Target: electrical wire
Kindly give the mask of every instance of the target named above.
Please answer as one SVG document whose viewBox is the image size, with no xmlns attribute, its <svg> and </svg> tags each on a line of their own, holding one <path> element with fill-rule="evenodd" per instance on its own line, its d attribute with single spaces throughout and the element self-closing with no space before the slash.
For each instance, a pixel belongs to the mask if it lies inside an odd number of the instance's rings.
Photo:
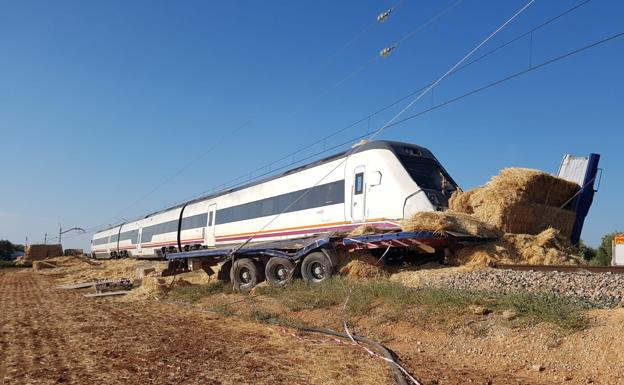
<svg viewBox="0 0 624 385">
<path fill-rule="evenodd" d="M 565 53 L 523 70 L 519 71 L 455 97 L 394 122 L 386 128 L 390 128 L 404 123 L 408 121 L 456 102 L 473 95 L 479 93 L 508 81 L 542 68 L 601 45 L 624 36 L 624 32 L 620 32 L 586 45 Z M 345 141 L 316 153 L 312 154 L 296 162 L 299 163 L 319 156 L 323 154 L 345 146 L 357 140 L 362 139 L 376 132 L 377 131 L 373 130 L 351 138 Z M 83 234 L 75 234 L 66 238 L 71 239 L 93 233 L 97 229 L 93 227 Z M 292 166 L 294 164 L 289 164 L 277 169 L 278 170 Z"/>
<path fill-rule="evenodd" d="M 465 0 L 457 0 L 449 6 L 424 23 L 405 35 L 390 46 L 391 47 L 397 47 L 404 42 L 413 37 L 421 31 L 453 9 Z"/>
<path fill-rule="evenodd" d="M 290 158 L 347 130 L 363 122 L 372 118 L 420 92 L 433 83 L 429 83 L 381 108 L 370 114 L 359 119 L 354 122 L 310 143 L 279 158 L 244 174 L 213 187 L 198 194 L 195 194 L 173 204 L 175 205 L 188 200 L 197 199 L 207 194 L 213 193 L 222 189 L 233 188 L 265 175 L 266 173 L 233 185 L 231 184 L 265 169 L 268 169 L 284 160 Z M 533 28 L 494 48 L 464 64 L 449 74 L 449 77 L 478 62 L 492 55 L 502 49 L 544 27 L 577 9 L 591 1 L 592 0 L 586 0 L 545 21 Z M 300 162 L 300 160 L 288 164 L 289 167 Z M 272 169 L 269 173 L 273 172 L 277 169 Z M 168 205 L 162 208 L 170 206 Z"/>
<path fill-rule="evenodd" d="M 376 131 L 369 136 L 368 140 L 372 140 L 381 133 L 400 116 L 408 110 L 430 90 L 445 79 L 448 75 L 491 39 L 533 4 L 536 0 L 531 0 L 502 24 L 493 32 L 465 55 L 454 65 L 415 98 L 409 104 L 396 114 Z M 293 206 L 307 195 L 316 187 L 345 163 L 353 155 L 357 153 L 362 146 L 356 146 L 347 152 L 346 156 L 333 168 L 313 185 L 307 189 L 280 212 L 268 221 L 242 243 L 231 252 L 230 256 L 235 255 L 239 250 L 250 242 L 259 234 Z"/>
<path fill-rule="evenodd" d="M 345 143 L 331 147 L 307 157 L 298 160 L 276 169 L 271 169 L 271 167 L 299 153 L 325 141 L 391 108 L 410 97 L 416 94 L 432 84 L 430 83 L 400 98 L 372 113 L 313 142 L 249 172 L 229 180 L 210 189 L 186 198 L 183 200 L 170 205 L 164 206 L 161 210 L 189 200 L 198 199 L 207 194 L 209 194 L 224 188 L 232 183 L 252 175 L 259 171 L 268 168 L 270 171 L 245 180 L 227 188 L 234 188 L 280 170 L 286 168 L 345 145 Z M 508 46 L 526 36 L 531 34 L 583 6 L 592 0 L 585 0 L 580 3 L 545 21 L 533 28 L 498 46 L 470 61 L 464 64 L 450 73 L 448 77 L 474 64 Z M 442 106 L 440 104 L 430 109 L 412 116 L 399 122 L 400 123 Z M 87 232 L 91 233 L 97 229 L 107 225 L 102 224 L 89 228 Z M 366 135 L 360 135 L 355 138 L 360 139 Z M 77 237 L 83 234 L 76 234 Z"/>
</svg>

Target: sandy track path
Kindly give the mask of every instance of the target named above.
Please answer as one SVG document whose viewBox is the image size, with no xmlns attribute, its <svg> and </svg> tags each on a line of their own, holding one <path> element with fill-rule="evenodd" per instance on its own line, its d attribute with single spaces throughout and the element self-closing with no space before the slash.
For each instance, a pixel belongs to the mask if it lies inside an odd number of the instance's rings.
<svg viewBox="0 0 624 385">
<path fill-rule="evenodd" d="M 390 373 L 384 363 L 370 357 L 357 348 L 332 344 L 302 343 L 293 337 L 282 333 L 280 329 L 226 318 L 158 302 L 126 303 L 87 299 L 75 292 L 55 289 L 51 279 L 29 271 L 0 271 L 0 384 L 91 384 L 95 383 L 118 384 L 346 384 L 375 384 L 392 383 Z"/>
</svg>

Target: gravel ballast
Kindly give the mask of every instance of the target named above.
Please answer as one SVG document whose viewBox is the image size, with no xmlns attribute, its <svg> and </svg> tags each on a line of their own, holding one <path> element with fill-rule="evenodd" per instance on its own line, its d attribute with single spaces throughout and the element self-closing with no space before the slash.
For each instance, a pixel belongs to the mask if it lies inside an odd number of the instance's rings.
<svg viewBox="0 0 624 385">
<path fill-rule="evenodd" d="M 446 287 L 454 289 L 480 291 L 490 291 L 503 293 L 522 292 L 552 294 L 577 300 L 587 307 L 600 308 L 620 306 L 623 302 L 624 296 L 624 274 L 577 272 L 558 272 L 520 271 L 489 269 L 483 269 L 465 273 L 439 277 L 427 283 L 426 286 L 441 287 Z"/>
</svg>

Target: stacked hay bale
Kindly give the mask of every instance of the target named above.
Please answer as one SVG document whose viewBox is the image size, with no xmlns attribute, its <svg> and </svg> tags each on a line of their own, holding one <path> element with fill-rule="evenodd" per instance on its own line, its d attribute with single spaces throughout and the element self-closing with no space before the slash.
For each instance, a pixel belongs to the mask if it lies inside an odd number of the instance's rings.
<svg viewBox="0 0 624 385">
<path fill-rule="evenodd" d="M 63 250 L 62 245 L 58 244 L 43 244 L 45 245 L 37 244 L 33 244 L 25 248 L 25 255 L 26 259 L 30 261 L 41 260 L 51 257 L 59 256 L 63 256 Z"/>
<path fill-rule="evenodd" d="M 404 221 L 403 230 L 408 231 L 457 232 L 485 238 L 496 238 L 496 242 L 489 242 L 460 249 L 449 259 L 452 263 L 474 266 L 486 266 L 499 263 L 545 264 L 577 264 L 581 263 L 569 241 L 575 219 L 575 213 L 565 209 L 579 189 L 578 185 L 537 170 L 518 168 L 509 168 L 503 170 L 485 185 L 467 192 L 455 192 L 449 202 L 449 210 L 445 212 L 421 212 Z"/>
<path fill-rule="evenodd" d="M 467 192 L 455 192 L 449 202 L 449 208 L 451 212 L 470 214 L 475 218 L 496 228 L 506 233 L 527 234 L 536 235 L 549 228 L 559 229 L 560 235 L 570 238 L 575 220 L 575 213 L 565 209 L 579 188 L 577 184 L 568 181 L 537 170 L 521 168 L 508 168 L 502 170 L 499 175 L 495 176 L 485 185 Z"/>
</svg>

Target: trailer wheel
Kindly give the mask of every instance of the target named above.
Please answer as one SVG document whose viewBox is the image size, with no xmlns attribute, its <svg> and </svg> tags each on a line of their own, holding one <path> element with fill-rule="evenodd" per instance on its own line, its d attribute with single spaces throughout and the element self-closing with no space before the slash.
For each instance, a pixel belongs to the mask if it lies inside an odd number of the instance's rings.
<svg viewBox="0 0 624 385">
<path fill-rule="evenodd" d="M 231 272 L 232 262 L 231 260 L 228 260 L 220 266 L 219 270 L 217 274 L 217 280 L 227 282 L 231 280 L 230 279 Z"/>
<path fill-rule="evenodd" d="M 241 258 L 234 262 L 230 271 L 230 278 L 233 284 L 235 290 L 246 291 L 250 290 L 264 279 L 264 272 L 260 264 L 248 258 Z"/>
<path fill-rule="evenodd" d="M 284 258 L 276 257 L 272 257 L 267 263 L 265 269 L 265 273 L 266 279 L 268 284 L 276 286 L 282 286 L 291 281 L 294 275 L 295 271 L 295 264 L 291 260 Z"/>
<path fill-rule="evenodd" d="M 319 251 L 308 254 L 303 260 L 301 267 L 301 273 L 304 280 L 313 283 L 319 283 L 327 279 L 334 274 L 334 265 L 328 256 L 324 253 Z"/>
</svg>

